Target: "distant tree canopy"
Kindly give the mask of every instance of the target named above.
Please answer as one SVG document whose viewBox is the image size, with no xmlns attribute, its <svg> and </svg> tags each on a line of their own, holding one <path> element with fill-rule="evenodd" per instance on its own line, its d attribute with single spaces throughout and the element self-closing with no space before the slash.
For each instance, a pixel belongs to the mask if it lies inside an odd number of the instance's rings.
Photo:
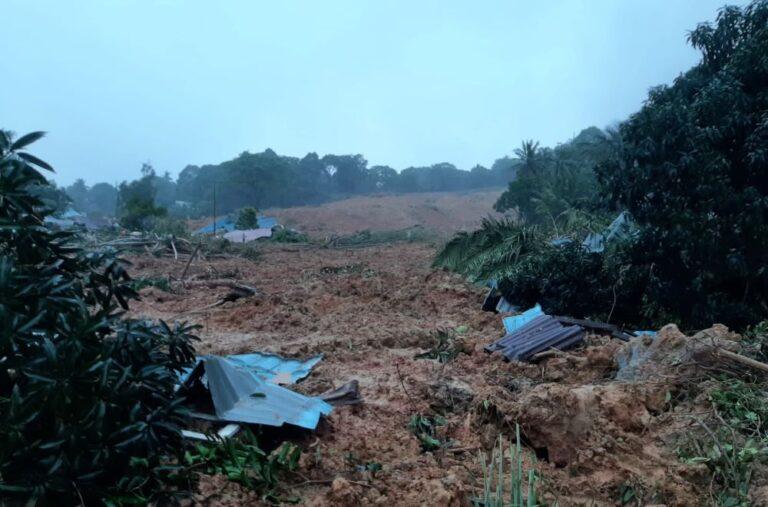
<svg viewBox="0 0 768 507">
<path fill-rule="evenodd" d="M 515 150 L 517 164 L 508 166 L 508 171 L 515 171 L 514 178 L 494 206 L 497 211 L 515 210 L 521 219 L 529 223 L 550 222 L 560 214 L 574 207 L 578 208 L 587 205 L 597 196 L 598 190 L 594 169 L 597 164 L 605 162 L 615 156 L 615 133 L 610 131 L 605 132 L 595 127 L 591 127 L 584 130 L 573 139 L 552 149 L 539 147 L 539 143 L 531 140 L 523 142 L 520 148 Z"/>
<path fill-rule="evenodd" d="M 248 206 L 259 208 L 311 205 L 356 195 L 384 192 L 410 193 L 415 192 L 459 191 L 504 186 L 522 175 L 540 178 L 530 196 L 523 199 L 516 197 L 517 188 L 513 186 L 497 207 L 502 210 L 515 208 L 523 214 L 537 206 L 536 202 L 551 198 L 547 190 L 559 191 L 563 188 L 569 190 L 568 203 L 594 193 L 594 175 L 586 167 L 598 157 L 601 148 L 593 145 L 603 143 L 604 133 L 592 126 L 570 142 L 552 149 L 535 148 L 529 165 L 541 159 L 542 173 L 533 175 L 522 168 L 525 163 L 520 157 L 526 155 L 522 152 L 498 159 L 488 168 L 478 165 L 467 171 L 446 162 L 397 170 L 385 165 L 368 166 L 368 161 L 361 155 L 326 155 L 322 157 L 312 151 L 302 158 L 279 155 L 270 149 L 257 153 L 244 152 L 233 159 L 219 164 L 184 167 L 175 182 L 167 172 L 161 177 L 153 172 L 140 178 L 154 191 L 154 204 L 177 216 L 197 217 L 213 214 L 214 194 L 217 214 L 229 213 Z M 75 208 L 83 212 L 104 214 L 125 213 L 126 199 L 121 195 L 118 207 L 118 189 L 107 183 L 99 183 L 89 188 L 82 179 L 77 181 L 65 189 Z M 121 194 L 138 185 L 137 181 L 120 184 Z M 517 186 L 529 187 L 531 182 L 527 181 Z"/>
<path fill-rule="evenodd" d="M 116 211 L 116 207 L 118 190 L 112 185 L 108 183 L 98 183 L 89 188 L 85 183 L 83 179 L 78 179 L 71 185 L 64 188 L 64 191 L 71 201 L 72 206 L 77 210 L 85 213 L 104 216 L 113 216 Z"/>
<path fill-rule="evenodd" d="M 452 191 L 504 186 L 515 173 L 509 169 L 513 162 L 498 163 L 490 170 L 478 165 L 470 171 L 460 170 L 451 164 L 443 163 L 425 167 L 410 167 L 399 172 L 388 166 L 369 166 L 363 155 L 327 155 L 320 157 L 314 152 L 301 158 L 281 156 L 270 150 L 255 154 L 244 152 L 234 159 L 217 165 L 189 166 L 182 170 L 178 178 L 176 188 L 177 199 L 189 203 L 191 215 L 211 214 L 214 190 L 216 194 L 217 213 L 227 213 L 246 206 L 255 206 L 259 208 L 315 204 L 349 196 L 379 192 L 409 192 Z"/>
</svg>

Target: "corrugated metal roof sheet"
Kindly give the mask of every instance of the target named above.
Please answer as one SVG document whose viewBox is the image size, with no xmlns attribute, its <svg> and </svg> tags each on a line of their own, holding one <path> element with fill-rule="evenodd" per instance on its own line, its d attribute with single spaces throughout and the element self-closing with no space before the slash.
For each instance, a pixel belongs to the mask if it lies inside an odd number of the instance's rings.
<svg viewBox="0 0 768 507">
<path fill-rule="evenodd" d="M 293 384 L 308 376 L 314 366 L 322 360 L 323 355 L 318 355 L 304 361 L 293 359 L 284 358 L 274 354 L 257 353 L 242 354 L 226 356 L 226 358 L 234 363 L 245 367 L 252 371 L 265 380 L 277 384 Z"/>
<path fill-rule="evenodd" d="M 188 385 L 199 381 L 208 389 L 214 406 L 216 417 L 223 421 L 280 426 L 286 423 L 308 429 L 315 429 L 321 415 L 328 415 L 332 410 L 332 406 L 318 398 L 308 397 L 262 379 L 248 367 L 225 358 L 216 356 L 204 356 L 184 383 Z"/>
<path fill-rule="evenodd" d="M 551 348 L 564 349 L 579 343 L 583 340 L 584 330 L 579 326 L 564 326 L 556 319 L 550 316 L 542 314 L 534 317 L 514 331 L 507 333 L 504 337 L 485 347 L 486 352 L 501 351 L 507 360 L 527 360 L 538 353 Z"/>
</svg>

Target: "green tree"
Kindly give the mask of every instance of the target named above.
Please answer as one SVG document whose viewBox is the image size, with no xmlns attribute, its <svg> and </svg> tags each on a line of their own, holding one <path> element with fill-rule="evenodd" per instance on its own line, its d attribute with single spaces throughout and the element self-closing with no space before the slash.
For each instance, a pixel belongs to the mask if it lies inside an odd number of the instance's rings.
<svg viewBox="0 0 768 507">
<path fill-rule="evenodd" d="M 258 218 L 258 213 L 256 209 L 252 207 L 245 207 L 239 211 L 237 219 L 235 225 L 236 229 L 241 230 L 255 229 L 259 227 Z"/>
<path fill-rule="evenodd" d="M 493 207 L 498 211 L 514 210 L 522 221 L 533 223 L 552 222 L 556 217 L 574 207 L 584 207 L 597 196 L 597 183 L 594 170 L 597 165 L 605 162 L 614 155 L 608 135 L 596 127 L 591 127 L 584 130 L 573 139 L 553 149 L 541 148 L 538 142 L 524 141 L 519 149 L 514 150 L 519 162 L 515 167 L 516 177 L 508 184 L 508 188 L 500 197 Z"/>
<path fill-rule="evenodd" d="M 108 216 L 114 216 L 116 212 L 116 208 L 118 191 L 114 186 L 108 183 L 96 183 L 88 190 L 88 212 Z"/>
<path fill-rule="evenodd" d="M 65 191 L 71 200 L 75 209 L 84 212 L 88 209 L 88 188 L 85 182 L 82 178 L 79 178 L 71 185 L 65 188 Z"/>
<path fill-rule="evenodd" d="M 0 463 L 0 503 L 11 505 L 94 505 L 106 503 L 167 503 L 163 496 L 172 492 L 182 441 L 180 425 L 186 423 L 185 413 L 174 393 L 179 374 L 194 361 L 191 328 L 120 319 L 129 299 L 135 296 L 123 263 L 111 250 L 85 252 L 75 245 L 73 232 L 54 232 L 42 226 L 49 211 L 29 189 L 46 181 L 35 167 L 52 170 L 49 165 L 23 150 L 42 135 L 39 131 L 14 140 L 0 129 L 0 322 Z"/>
<path fill-rule="evenodd" d="M 129 183 L 125 182 L 121 183 L 118 191 L 119 219 L 122 226 L 132 230 L 145 230 L 150 229 L 154 218 L 166 216 L 167 212 L 166 208 L 155 205 L 156 188 L 154 182 L 156 176 L 153 168 L 145 163 L 142 168 L 142 178 Z"/>
<path fill-rule="evenodd" d="M 672 86 L 658 86 L 651 91 L 643 108 L 620 126 L 623 153 L 619 160 L 602 165 L 598 172 L 604 196 L 611 204 L 629 211 L 639 226 L 638 246 L 633 253 L 633 266 L 649 275 L 644 297 L 654 303 L 645 310 L 652 316 L 672 315 L 691 327 L 705 327 L 716 321 L 740 327 L 764 317 L 768 302 L 768 250 L 764 244 L 768 233 L 768 86 L 768 2 L 756 1 L 743 8 L 727 7 L 720 11 L 714 24 L 701 24 L 689 34 L 689 42 L 703 54 L 700 63 L 676 79 Z"/>
</svg>

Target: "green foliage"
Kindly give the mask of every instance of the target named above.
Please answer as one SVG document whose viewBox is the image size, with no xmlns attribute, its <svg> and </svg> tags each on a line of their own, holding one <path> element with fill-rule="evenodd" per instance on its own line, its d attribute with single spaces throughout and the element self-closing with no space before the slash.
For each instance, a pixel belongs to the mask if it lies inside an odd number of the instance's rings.
<svg viewBox="0 0 768 507">
<path fill-rule="evenodd" d="M 507 189 L 500 197 L 494 206 L 497 211 L 515 210 L 521 220 L 527 223 L 540 223 L 552 221 L 556 217 L 570 209 L 586 205 L 597 196 L 596 178 L 593 170 L 596 165 L 612 158 L 615 153 L 613 137 L 593 126 L 581 132 L 576 138 L 554 149 L 540 148 L 538 142 L 524 141 L 521 147 L 514 151 L 521 163 L 516 169 L 516 178 L 510 182 Z"/>
<path fill-rule="evenodd" d="M 151 220 L 151 231 L 160 236 L 165 236 L 184 237 L 189 236 L 188 228 L 185 220 L 178 218 L 167 216 L 161 216 Z"/>
<path fill-rule="evenodd" d="M 141 179 L 128 183 L 124 182 L 119 186 L 118 201 L 118 209 L 120 224 L 124 227 L 131 230 L 149 230 L 153 227 L 154 219 L 167 215 L 167 209 L 154 203 L 157 191 L 154 182 L 156 176 L 151 166 L 145 164 L 141 171 L 144 175 Z"/>
<path fill-rule="evenodd" d="M 72 233 L 51 231 L 40 224 L 49 212 L 30 191 L 31 186 L 46 182 L 35 166 L 50 170 L 49 165 L 20 149 L 43 134 L 26 135 L 13 143 L 6 131 L 0 131 L 0 321 L 4 322 L 0 334 L 0 503 L 95 504 L 114 498 L 162 500 L 182 472 L 175 464 L 181 444 L 180 424 L 185 424 L 186 413 L 174 391 L 179 373 L 194 361 L 193 327 L 120 319 L 129 299 L 136 296 L 124 264 L 111 250 L 89 252 L 76 247 Z"/>
<path fill-rule="evenodd" d="M 762 320 L 768 300 L 768 253 L 764 239 L 768 234 L 768 124 L 764 115 L 768 107 L 768 66 L 764 65 L 768 47 L 768 2 L 756 1 L 743 8 L 729 6 L 719 12 L 716 23 L 699 25 L 689 36 L 690 43 L 702 53 L 702 62 L 676 79 L 672 86 L 658 86 L 650 92 L 644 107 L 619 127 L 623 143 L 621 156 L 600 166 L 598 175 L 605 201 L 628 210 L 640 228 L 639 237 L 632 261 L 633 268 L 650 273 L 644 296 L 658 305 L 658 313 L 674 315 L 688 327 L 699 328 L 718 322 L 739 328 Z"/>
<path fill-rule="evenodd" d="M 435 343 L 431 349 L 424 353 L 415 356 L 416 359 L 433 359 L 442 364 L 450 362 L 457 357 L 460 353 L 464 351 L 464 346 L 457 338 L 458 331 L 439 329 L 435 335 Z"/>
<path fill-rule="evenodd" d="M 305 234 L 291 229 L 279 228 L 274 230 L 270 239 L 272 242 L 283 243 L 306 243 L 310 241 L 309 237 Z"/>
<path fill-rule="evenodd" d="M 747 383 L 737 379 L 721 379 L 718 388 L 711 392 L 710 397 L 715 417 L 709 423 L 696 418 L 699 431 L 688 433 L 678 448 L 679 457 L 686 463 L 703 463 L 708 467 L 717 486 L 716 499 L 718 505 L 740 506 L 749 504 L 748 496 L 751 483 L 752 470 L 756 465 L 768 463 L 768 439 L 765 434 L 768 427 L 768 407 L 764 404 L 767 393 L 763 385 Z"/>
<path fill-rule="evenodd" d="M 764 362 L 768 360 L 768 320 L 763 320 L 757 324 L 748 328 L 743 335 L 743 343 L 745 346 L 745 353 L 751 357 Z"/>
<path fill-rule="evenodd" d="M 427 452 L 450 446 L 451 442 L 440 436 L 439 432 L 439 428 L 446 425 L 446 420 L 440 416 L 429 416 L 421 414 L 416 414 L 411 417 L 407 428 L 417 437 L 421 445 L 422 451 Z"/>
<path fill-rule="evenodd" d="M 501 219 L 487 218 L 482 221 L 481 228 L 472 232 L 459 232 L 446 244 L 436 257 L 433 265 L 461 273 L 477 281 L 484 281 L 490 279 L 502 279 L 521 272 L 522 262 L 537 263 L 539 259 L 549 251 L 555 252 L 551 243 L 580 243 L 586 234 L 601 229 L 606 220 L 596 216 L 572 210 L 558 216 L 548 226 L 525 225 L 511 219 Z"/>
<path fill-rule="evenodd" d="M 483 496 L 472 500 L 472 504 L 479 507 L 533 507 L 539 505 L 537 498 L 537 485 L 538 479 L 534 469 L 525 471 L 523 465 L 519 426 L 516 425 L 516 441 L 514 445 L 510 443 L 505 454 L 504 441 L 500 435 L 497 445 L 493 449 L 489 460 L 482 451 L 479 455 L 480 464 L 483 474 Z M 507 460 L 507 468 L 504 467 Z"/>
<path fill-rule="evenodd" d="M 170 284 L 168 278 L 148 278 L 145 277 L 141 278 L 135 279 L 130 282 L 129 287 L 133 290 L 137 292 L 144 288 L 149 287 L 155 287 L 166 292 L 170 292 Z"/>
<path fill-rule="evenodd" d="M 269 455 L 259 447 L 256 437 L 247 429 L 237 437 L 211 443 L 197 443 L 191 450 L 185 451 L 184 464 L 204 474 L 223 474 L 230 480 L 262 494 L 265 500 L 276 501 L 275 490 L 281 473 L 293 471 L 297 469 L 301 451 L 295 444 L 285 442 Z"/>
<path fill-rule="evenodd" d="M 517 154 L 523 162 L 517 169 L 518 176 L 497 204 L 497 209 L 516 209 L 524 223 L 536 223 L 540 229 L 516 227 L 514 223 L 485 223 L 481 230 L 456 236 L 439 255 L 435 263 L 480 279 L 499 278 L 501 291 L 508 301 L 524 306 L 540 302 L 548 312 L 606 318 L 626 324 L 659 326 L 673 321 L 685 329 L 700 329 L 718 321 L 738 330 L 763 319 L 768 303 L 768 255 L 763 238 L 768 237 L 768 128 L 763 114 L 768 108 L 768 68 L 761 63 L 768 52 L 768 2 L 760 0 L 744 8 L 728 7 L 719 13 L 716 25 L 702 24 L 689 35 L 692 45 L 703 52 L 702 62 L 677 79 L 673 85 L 653 88 L 643 108 L 614 131 L 585 130 L 573 141 L 552 150 L 539 148 L 535 142 L 525 142 Z M 575 243 L 552 249 L 552 240 L 561 235 L 579 241 L 585 237 L 561 232 L 560 217 L 576 210 L 597 210 L 598 222 L 605 214 L 605 207 L 628 212 L 636 226 L 638 234 L 601 253 L 582 252 Z M 594 187 L 593 166 L 600 195 L 585 191 Z"/>
<path fill-rule="evenodd" d="M 74 208 L 80 212 L 101 216 L 113 216 L 116 212 L 118 190 L 113 186 L 108 183 L 98 183 L 89 188 L 83 179 L 78 179 L 71 185 L 65 188 L 64 190 L 71 201 Z"/>
<path fill-rule="evenodd" d="M 256 209 L 252 207 L 245 207 L 240 210 L 235 224 L 236 229 L 241 230 L 254 229 L 259 227 L 258 218 L 258 213 Z"/>
<path fill-rule="evenodd" d="M 481 228 L 472 232 L 458 232 L 443 248 L 437 256 L 433 264 L 436 267 L 443 267 L 466 275 L 475 280 L 480 281 L 503 276 L 508 268 L 522 258 L 537 254 L 545 244 L 545 235 L 538 226 L 524 226 L 511 219 L 495 219 L 490 217 L 483 219 Z"/>
</svg>

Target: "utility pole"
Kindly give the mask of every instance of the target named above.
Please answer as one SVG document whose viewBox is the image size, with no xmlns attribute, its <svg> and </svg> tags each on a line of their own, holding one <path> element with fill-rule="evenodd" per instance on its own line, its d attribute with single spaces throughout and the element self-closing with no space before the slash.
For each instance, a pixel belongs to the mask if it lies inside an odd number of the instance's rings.
<svg viewBox="0 0 768 507">
<path fill-rule="evenodd" d="M 216 183 L 214 180 L 213 185 L 213 235 L 215 239 L 216 233 Z"/>
</svg>

